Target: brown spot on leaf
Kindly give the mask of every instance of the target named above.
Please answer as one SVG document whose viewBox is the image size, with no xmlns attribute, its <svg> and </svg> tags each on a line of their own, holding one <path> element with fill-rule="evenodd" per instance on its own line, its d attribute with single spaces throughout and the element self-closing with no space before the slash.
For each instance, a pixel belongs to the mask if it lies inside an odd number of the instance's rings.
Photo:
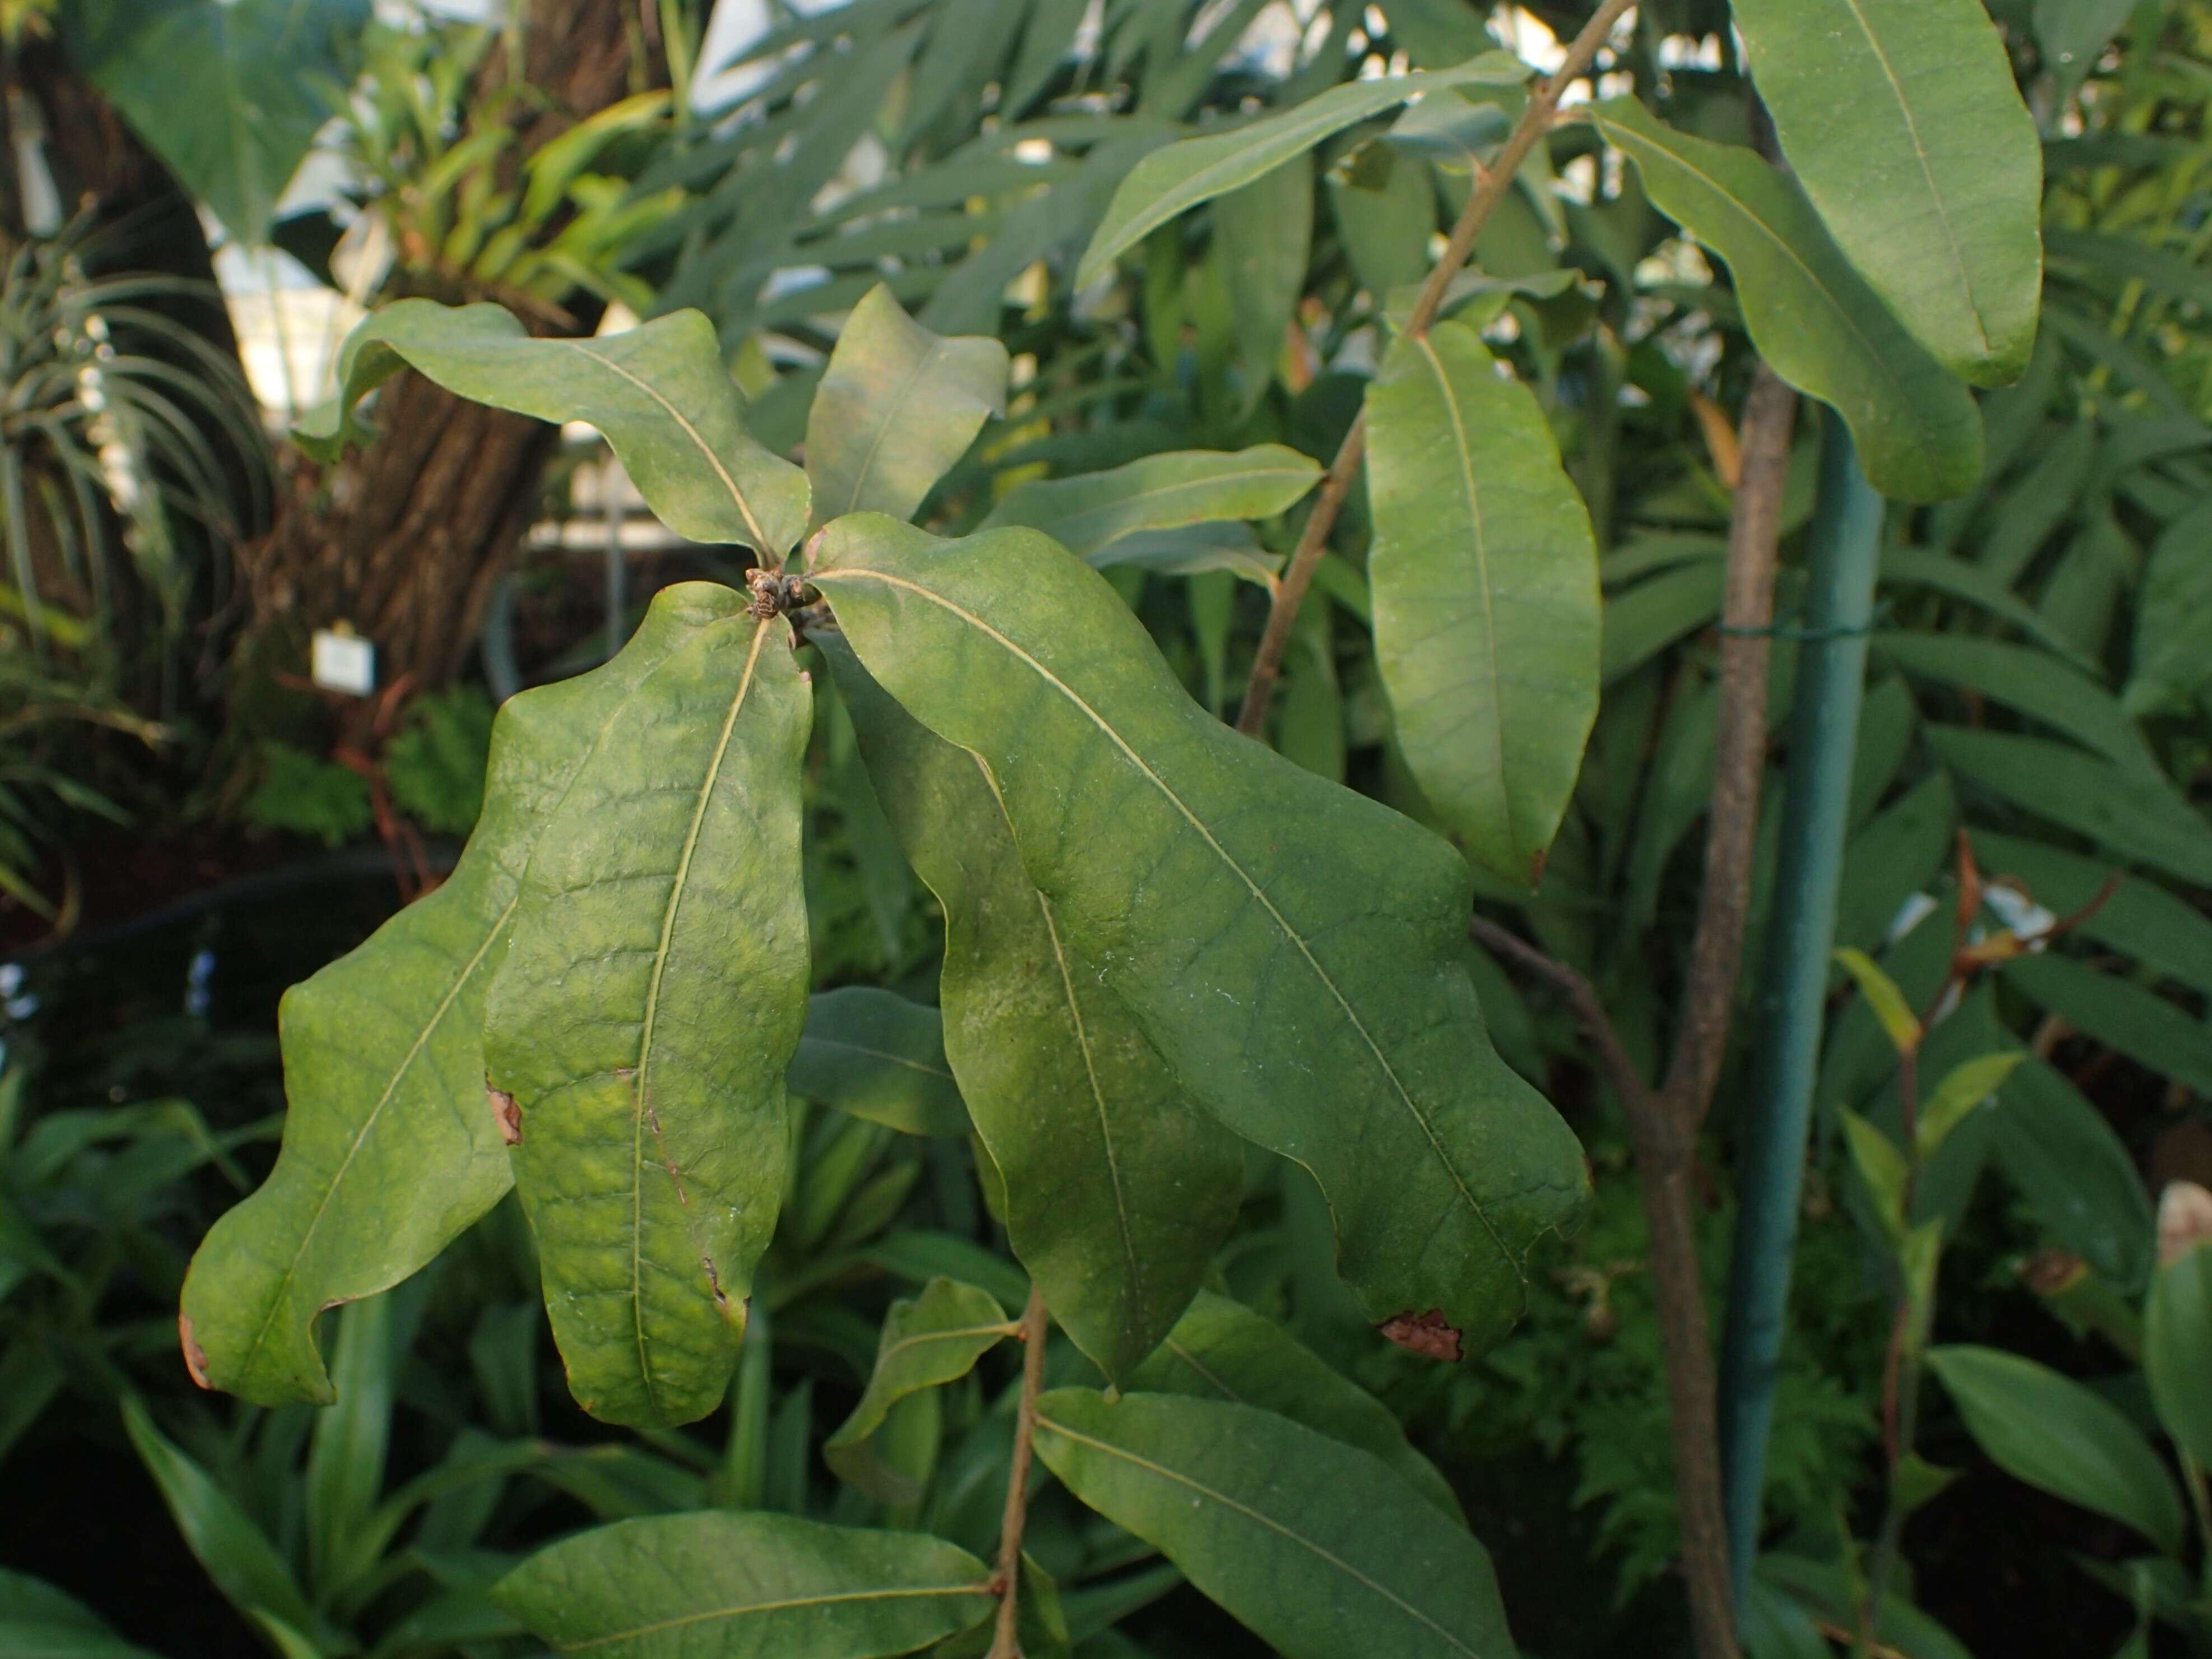
<svg viewBox="0 0 2212 1659">
<path fill-rule="evenodd" d="M 1380 1326 L 1381 1334 L 1393 1342 L 1413 1352 L 1444 1361 L 1457 1363 L 1462 1357 L 1462 1333 L 1446 1322 L 1441 1309 L 1433 1309 L 1424 1314 L 1401 1313 Z"/>
<path fill-rule="evenodd" d="M 485 1092 L 503 1141 L 511 1147 L 522 1142 L 521 1116 L 518 1103 L 511 1094 L 487 1084 Z"/>
<path fill-rule="evenodd" d="M 195 1340 L 191 1319 L 179 1313 L 179 1327 L 182 1352 L 188 1372 L 195 1384 L 202 1389 L 212 1389 L 212 1385 L 206 1373 L 206 1357 L 204 1350 Z"/>
</svg>

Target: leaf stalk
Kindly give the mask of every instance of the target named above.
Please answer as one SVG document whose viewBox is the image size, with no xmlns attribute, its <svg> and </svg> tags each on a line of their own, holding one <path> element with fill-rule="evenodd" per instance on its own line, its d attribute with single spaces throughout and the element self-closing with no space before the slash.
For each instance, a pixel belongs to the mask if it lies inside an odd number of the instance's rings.
<svg viewBox="0 0 2212 1659">
<path fill-rule="evenodd" d="M 1025 1346 L 1022 1386 L 997 1565 L 991 1583 L 1000 1597 L 994 1638 L 988 1659 L 1022 1659 L 1018 1631 L 1019 1580 L 1035 1431 L 1037 1421 L 1036 1402 L 1042 1387 L 1048 1316 L 1041 1291 L 1033 1283 L 1018 1334 Z"/>
</svg>

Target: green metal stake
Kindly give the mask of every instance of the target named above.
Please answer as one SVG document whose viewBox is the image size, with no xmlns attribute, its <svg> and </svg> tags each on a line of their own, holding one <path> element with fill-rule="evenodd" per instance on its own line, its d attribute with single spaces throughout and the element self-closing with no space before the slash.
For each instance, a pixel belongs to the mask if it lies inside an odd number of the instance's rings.
<svg viewBox="0 0 2212 1659">
<path fill-rule="evenodd" d="M 1817 505 L 1810 534 L 1810 567 L 1783 831 L 1745 1134 L 1720 1379 L 1720 1420 L 1731 1572 L 1739 1611 L 1745 1602 L 1759 1537 L 1765 1458 L 1785 1317 L 1844 850 L 1885 502 L 1862 472 L 1848 428 L 1832 411 L 1825 411 Z"/>
</svg>

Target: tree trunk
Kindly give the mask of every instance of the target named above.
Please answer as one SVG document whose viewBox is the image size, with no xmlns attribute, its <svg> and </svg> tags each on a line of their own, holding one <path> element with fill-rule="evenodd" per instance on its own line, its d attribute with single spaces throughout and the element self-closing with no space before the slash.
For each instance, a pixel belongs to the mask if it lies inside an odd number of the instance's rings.
<svg viewBox="0 0 2212 1659">
<path fill-rule="evenodd" d="M 375 441 L 329 467 L 288 456 L 286 487 L 272 533 L 242 551 L 252 586 L 256 634 L 276 633 L 296 658 L 310 630 L 343 622 L 378 647 L 380 684 L 407 676 L 416 690 L 446 685 L 464 668 L 494 584 L 536 515 L 544 471 L 558 441 L 555 427 L 461 400 L 410 372 L 389 382 L 378 397 Z M 525 76 L 553 106 L 524 129 L 522 149 L 532 151 L 580 119 L 665 74 L 655 41 L 636 32 L 636 14 L 621 0 L 538 0 L 520 9 Z M 506 76 L 507 53 L 493 52 L 477 93 L 488 97 Z M 535 333 L 587 332 L 597 313 L 586 311 L 571 331 L 540 317 L 526 318 Z"/>
</svg>

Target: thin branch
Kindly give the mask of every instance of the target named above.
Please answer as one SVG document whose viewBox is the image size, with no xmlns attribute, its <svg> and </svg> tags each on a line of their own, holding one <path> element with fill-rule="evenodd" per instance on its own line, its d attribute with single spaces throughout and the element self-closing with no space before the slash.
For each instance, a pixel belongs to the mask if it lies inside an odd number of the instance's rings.
<svg viewBox="0 0 2212 1659">
<path fill-rule="evenodd" d="M 1662 1092 L 1663 1104 L 1683 1133 L 1692 1135 L 1710 1107 L 1725 1055 L 1750 907 L 1750 872 L 1767 750 L 1766 704 L 1779 523 L 1790 459 L 1796 395 L 1763 360 L 1759 362 L 1741 425 L 1740 472 L 1727 559 L 1721 656 L 1722 685 L 1702 894 L 1675 1044 Z"/>
<path fill-rule="evenodd" d="M 1568 1005 L 1592 1048 L 1600 1068 L 1632 1119 L 1649 1115 L 1654 1103 L 1652 1094 L 1612 1024 L 1593 985 L 1575 969 L 1550 957 L 1496 923 L 1477 915 L 1469 921 L 1470 937 L 1492 954 L 1509 960 L 1531 975 L 1549 981 Z"/>
<path fill-rule="evenodd" d="M 1025 1346 L 1023 1380 L 997 1567 L 992 1582 L 1000 1595 L 994 1638 L 988 1659 L 1023 1659 L 1018 1633 L 1019 1577 L 1038 1396 L 1042 1385 L 1048 1317 L 1042 1292 L 1033 1284 L 1021 1323 L 1020 1336 Z"/>
<path fill-rule="evenodd" d="M 1469 932 L 1492 951 L 1556 987 L 1573 1012 L 1627 1119 L 1642 1189 L 1666 1375 L 1685 1575 L 1700 1659 L 1735 1659 L 1738 1651 L 1723 1500 L 1710 1326 L 1698 1265 L 1692 1174 L 1696 1134 L 1708 1109 L 1727 1048 L 1749 908 L 1752 862 L 1766 747 L 1765 713 L 1777 541 L 1796 398 L 1762 362 L 1747 404 L 1741 434 L 1742 470 L 1736 494 L 1726 573 L 1722 686 L 1715 782 L 1708 823 L 1704 884 L 1669 1074 L 1660 1091 L 1644 1083 L 1586 977 L 1492 923 L 1475 917 Z"/>
<path fill-rule="evenodd" d="M 1490 167 L 1483 169 L 1439 259 L 1431 270 L 1408 315 L 1404 332 L 1410 337 L 1426 334 L 1447 292 L 1534 145 L 1550 131 L 1561 96 L 1585 71 L 1623 14 L 1635 5 L 1637 0 L 1605 0 L 1570 46 L 1559 69 L 1539 87 Z M 1293 626 L 1351 484 L 1364 457 L 1364 410 L 1347 431 L 1277 590 L 1240 708 L 1237 731 L 1257 737 L 1263 726 Z"/>
</svg>

